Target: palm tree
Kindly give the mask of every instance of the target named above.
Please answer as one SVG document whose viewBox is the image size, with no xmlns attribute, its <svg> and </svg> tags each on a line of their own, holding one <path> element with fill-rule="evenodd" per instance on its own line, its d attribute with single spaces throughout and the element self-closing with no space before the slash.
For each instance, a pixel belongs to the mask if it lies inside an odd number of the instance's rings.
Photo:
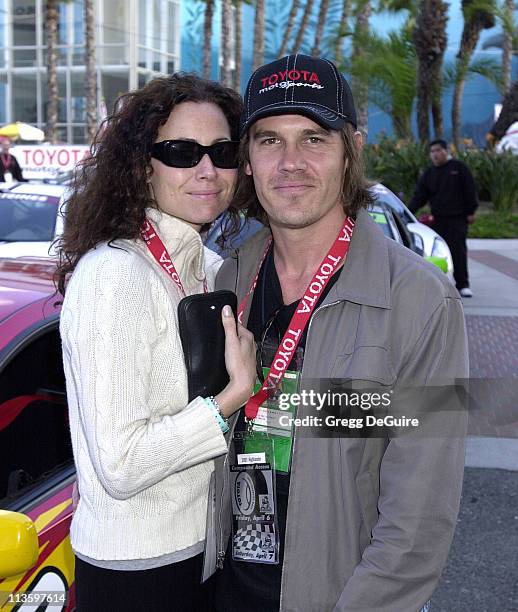
<svg viewBox="0 0 518 612">
<path fill-rule="evenodd" d="M 443 79 L 443 72 L 442 68 L 443 58 L 441 58 L 441 61 L 436 62 L 432 69 L 432 93 L 431 105 L 434 136 L 434 138 L 443 138 L 444 132 L 444 126 L 442 102 L 442 97 L 444 92 Z"/>
<path fill-rule="evenodd" d="M 47 50 L 47 84 L 48 100 L 46 114 L 46 138 L 50 143 L 55 144 L 58 140 L 58 129 L 57 129 L 59 105 L 59 93 L 57 73 L 58 56 L 57 52 L 58 36 L 59 10 L 59 4 L 69 4 L 72 0 L 47 0 L 45 8 L 45 34 Z"/>
<path fill-rule="evenodd" d="M 320 49 L 325 23 L 326 25 L 326 18 L 329 6 L 329 0 L 321 0 L 319 12 L 318 21 L 315 33 L 314 45 L 311 51 L 311 55 L 315 56 L 319 56 L 321 52 L 321 47 Z"/>
<path fill-rule="evenodd" d="M 504 3 L 502 18 L 504 35 L 502 53 L 502 60 L 503 82 L 504 94 L 509 91 L 511 84 L 511 62 L 513 46 L 514 24 L 514 0 L 505 0 Z"/>
<path fill-rule="evenodd" d="M 417 121 L 419 138 L 421 142 L 427 142 L 429 138 L 429 118 L 431 106 L 434 102 L 434 123 L 436 136 L 440 136 L 442 132 L 442 109 L 440 104 L 441 78 L 442 65 L 447 42 L 446 30 L 448 5 L 442 0 L 421 0 L 420 3 L 413 35 L 413 41 L 418 59 L 417 96 Z"/>
<path fill-rule="evenodd" d="M 222 60 L 221 75 L 220 79 L 222 84 L 227 87 L 231 87 L 232 83 L 231 57 L 232 45 L 231 31 L 232 27 L 232 17 L 231 0 L 222 0 L 221 23 L 221 40 Z"/>
<path fill-rule="evenodd" d="M 234 0 L 235 4 L 235 67 L 233 88 L 237 91 L 240 92 L 241 78 L 242 56 L 242 0 Z"/>
<path fill-rule="evenodd" d="M 255 23 L 254 28 L 253 51 L 253 70 L 255 70 L 264 63 L 264 35 L 265 27 L 264 29 L 265 13 L 265 0 L 256 0 Z"/>
<path fill-rule="evenodd" d="M 351 4 L 351 0 L 342 0 L 341 14 L 335 44 L 335 51 L 334 55 L 336 64 L 339 65 L 343 62 L 343 45 L 347 30 L 347 26 Z"/>
<path fill-rule="evenodd" d="M 417 60 L 412 42 L 411 27 L 406 23 L 400 31 L 392 32 L 385 38 L 369 32 L 357 38 L 357 44 L 362 47 L 362 54 L 357 54 L 352 64 L 353 82 L 363 84 L 371 102 L 381 110 L 390 116 L 395 135 L 399 139 L 408 139 L 412 138 L 411 121 L 413 105 L 416 95 Z"/>
<path fill-rule="evenodd" d="M 209 79 L 211 75 L 211 63 L 212 41 L 212 23 L 214 11 L 214 0 L 205 0 L 204 32 L 203 62 L 203 74 L 204 78 Z"/>
<path fill-rule="evenodd" d="M 479 39 L 482 30 L 492 28 L 495 24 L 495 15 L 496 7 L 493 0 L 462 0 L 462 8 L 464 20 L 464 25 L 456 65 L 456 77 L 453 95 L 452 112 L 452 138 L 454 145 L 458 150 L 460 141 L 461 103 L 465 84 L 467 71 L 474 51 Z"/>
<path fill-rule="evenodd" d="M 86 97 L 86 120 L 87 142 L 93 142 L 97 129 L 97 84 L 94 25 L 94 5 L 93 0 L 84 0 L 85 38 L 85 54 L 86 72 L 85 79 L 86 85 L 85 89 Z"/>
<path fill-rule="evenodd" d="M 511 59 L 513 54 L 518 45 L 518 37 L 514 21 L 514 0 L 504 0 L 503 6 L 499 8 L 495 11 L 495 15 L 502 25 L 502 32 L 496 34 L 490 37 L 486 38 L 482 45 L 482 49 L 497 48 L 502 51 L 502 91 L 503 95 L 509 91 L 511 84 Z"/>
<path fill-rule="evenodd" d="M 284 32 L 280 49 L 278 55 L 279 58 L 283 57 L 286 54 L 290 38 L 298 11 L 300 4 L 300 0 L 293 0 L 288 18 Z"/>
<path fill-rule="evenodd" d="M 353 38 L 352 63 L 361 64 L 365 53 L 362 42 L 367 38 L 370 30 L 369 24 L 372 8 L 370 0 L 358 0 L 355 12 L 355 24 Z M 368 132 L 368 101 L 369 95 L 368 86 L 368 82 L 357 74 L 352 77 L 352 86 L 355 96 L 358 129 L 366 136 Z"/>
<path fill-rule="evenodd" d="M 58 0 L 47 0 L 45 15 L 45 23 L 47 50 L 47 80 L 48 98 L 46 124 L 46 139 L 52 144 L 56 144 L 58 139 L 57 127 L 58 119 L 58 111 L 59 97 L 57 71 L 57 65 L 58 61 L 57 52 L 57 43 L 58 21 L 59 17 L 58 8 Z"/>
<path fill-rule="evenodd" d="M 296 53 L 300 52 L 303 41 L 304 36 L 309 19 L 312 12 L 313 6 L 313 0 L 307 0 L 305 4 L 304 12 L 299 27 L 293 47 L 292 53 Z"/>
<path fill-rule="evenodd" d="M 493 139 L 499 140 L 504 136 L 509 126 L 518 120 L 518 80 L 515 80 L 506 94 L 504 98 L 501 111 L 499 116 L 489 133 Z"/>
</svg>

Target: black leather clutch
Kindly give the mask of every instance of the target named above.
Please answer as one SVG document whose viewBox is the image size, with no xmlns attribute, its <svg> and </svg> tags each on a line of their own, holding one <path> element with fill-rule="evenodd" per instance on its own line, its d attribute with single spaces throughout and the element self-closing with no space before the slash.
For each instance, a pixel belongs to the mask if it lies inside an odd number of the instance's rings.
<svg viewBox="0 0 518 612">
<path fill-rule="evenodd" d="M 226 290 L 188 296 L 182 299 L 178 305 L 179 332 L 182 344 L 187 371 L 189 402 L 198 396 L 205 397 L 217 395 L 228 383 L 229 379 L 225 364 L 225 335 L 221 317 L 222 306 L 230 305 L 236 317 L 237 309 L 237 298 L 235 293 Z"/>
</svg>

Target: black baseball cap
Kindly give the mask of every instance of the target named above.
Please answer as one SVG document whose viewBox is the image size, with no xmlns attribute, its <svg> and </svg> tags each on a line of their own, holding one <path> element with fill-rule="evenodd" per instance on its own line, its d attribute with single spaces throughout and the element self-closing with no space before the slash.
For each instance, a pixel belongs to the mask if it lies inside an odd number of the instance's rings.
<svg viewBox="0 0 518 612">
<path fill-rule="evenodd" d="M 254 122 L 263 117 L 286 114 L 301 114 L 307 116 L 328 129 L 340 129 L 347 123 L 351 123 L 356 130 L 357 120 L 353 97 L 348 83 L 332 62 L 326 59 L 299 54 L 293 54 L 262 66 L 253 73 L 247 85 L 244 101 L 244 108 L 240 124 L 240 135 L 243 136 Z"/>
</svg>

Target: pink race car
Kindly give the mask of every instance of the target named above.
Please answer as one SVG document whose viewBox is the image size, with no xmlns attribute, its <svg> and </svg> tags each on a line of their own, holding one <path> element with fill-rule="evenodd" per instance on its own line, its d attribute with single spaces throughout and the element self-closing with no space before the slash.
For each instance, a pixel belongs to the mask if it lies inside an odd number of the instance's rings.
<svg viewBox="0 0 518 612">
<path fill-rule="evenodd" d="M 15 259 L 0 259 L 0 568 L 0 609 L 34 609 L 51 604 L 54 609 L 73 610 L 75 606 L 74 587 L 74 557 L 70 544 L 69 531 L 72 514 L 72 487 L 75 477 L 68 421 L 65 387 L 59 332 L 59 306 L 52 279 L 56 263 L 49 259 L 19 258 Z"/>
</svg>

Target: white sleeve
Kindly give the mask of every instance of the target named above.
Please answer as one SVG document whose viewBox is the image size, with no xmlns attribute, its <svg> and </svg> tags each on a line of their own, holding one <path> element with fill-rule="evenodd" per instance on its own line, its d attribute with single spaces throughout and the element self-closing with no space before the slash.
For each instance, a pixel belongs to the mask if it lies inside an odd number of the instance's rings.
<svg viewBox="0 0 518 612">
<path fill-rule="evenodd" d="M 175 377 L 175 370 L 162 365 L 157 347 L 166 326 L 176 325 L 176 319 L 166 321 L 157 308 L 157 292 L 160 288 L 152 269 L 133 254 L 113 249 L 113 253 L 93 257 L 77 269 L 68 287 L 63 310 L 61 327 L 67 384 L 74 385 L 80 424 L 83 430 L 92 462 L 101 483 L 110 495 L 119 499 L 128 498 L 176 472 L 211 459 L 226 451 L 226 441 L 210 409 L 202 398 L 196 398 L 173 416 L 165 405 L 160 411 L 162 416 L 152 416 L 148 401 L 154 386 L 160 384 L 164 377 Z M 178 368 L 183 367 L 183 356 L 177 332 L 172 330 L 179 343 L 173 359 Z M 163 286 L 161 300 L 169 298 Z M 185 377 L 178 377 L 184 386 Z"/>
</svg>

